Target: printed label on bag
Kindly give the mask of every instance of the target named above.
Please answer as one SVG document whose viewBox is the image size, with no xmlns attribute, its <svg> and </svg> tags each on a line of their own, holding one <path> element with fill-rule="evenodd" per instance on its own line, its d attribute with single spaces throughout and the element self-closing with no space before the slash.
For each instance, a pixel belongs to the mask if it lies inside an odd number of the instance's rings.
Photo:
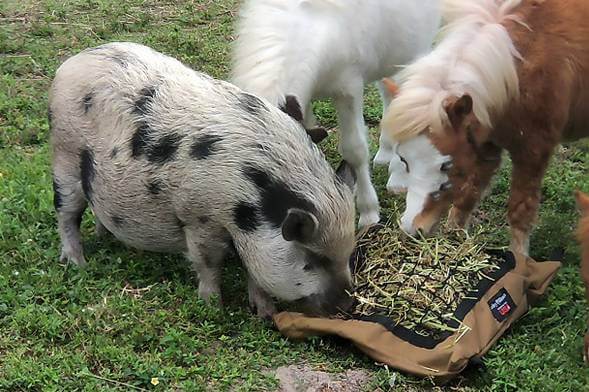
<svg viewBox="0 0 589 392">
<path fill-rule="evenodd" d="M 516 308 L 514 301 L 505 288 L 503 288 L 494 296 L 487 302 L 493 315 L 497 321 L 501 322 L 505 320 Z"/>
</svg>

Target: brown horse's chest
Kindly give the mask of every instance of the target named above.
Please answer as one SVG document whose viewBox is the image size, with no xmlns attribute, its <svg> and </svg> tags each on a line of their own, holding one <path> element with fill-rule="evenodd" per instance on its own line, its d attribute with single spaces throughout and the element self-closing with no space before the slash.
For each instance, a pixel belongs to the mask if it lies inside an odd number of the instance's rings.
<svg viewBox="0 0 589 392">
<path fill-rule="evenodd" d="M 567 124 L 563 131 L 563 141 L 574 141 L 589 136 L 589 91 L 584 91 L 581 95 L 571 106 L 569 117 Z"/>
</svg>

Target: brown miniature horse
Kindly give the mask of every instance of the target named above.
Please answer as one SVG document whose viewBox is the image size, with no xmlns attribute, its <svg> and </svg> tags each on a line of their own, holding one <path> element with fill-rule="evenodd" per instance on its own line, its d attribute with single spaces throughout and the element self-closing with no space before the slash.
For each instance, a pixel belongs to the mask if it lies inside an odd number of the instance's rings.
<svg viewBox="0 0 589 392">
<path fill-rule="evenodd" d="M 407 208 L 401 220 L 403 230 L 430 232 L 453 203 L 449 221 L 464 227 L 500 164 L 502 150 L 508 150 L 513 163 L 511 191 L 508 207 L 508 218 L 511 229 L 513 250 L 527 255 L 530 235 L 537 215 L 542 180 L 554 150 L 561 141 L 578 139 L 589 135 L 589 0 L 445 0 L 444 18 L 448 23 L 437 46 L 433 51 L 405 69 L 401 74 L 399 91 L 383 118 L 382 129 L 389 136 L 391 144 L 398 142 L 397 151 L 405 165 L 410 178 L 407 190 Z"/>
<path fill-rule="evenodd" d="M 582 250 L 581 273 L 585 286 L 585 291 L 587 300 L 589 303 L 589 196 L 580 192 L 576 193 L 577 204 L 581 212 L 581 220 L 580 220 L 577 232 L 577 238 L 581 245 Z M 584 341 L 584 349 L 583 356 L 586 362 L 589 360 L 589 332 L 587 332 Z"/>
</svg>

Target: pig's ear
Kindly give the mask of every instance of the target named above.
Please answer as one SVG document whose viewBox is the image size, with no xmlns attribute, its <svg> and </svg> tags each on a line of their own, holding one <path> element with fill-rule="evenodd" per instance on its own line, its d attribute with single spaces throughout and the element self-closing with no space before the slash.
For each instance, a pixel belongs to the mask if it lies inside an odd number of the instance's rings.
<svg viewBox="0 0 589 392">
<path fill-rule="evenodd" d="M 282 224 L 282 232 L 283 238 L 287 241 L 296 241 L 304 244 L 312 242 L 315 237 L 318 230 L 318 221 L 315 215 L 303 210 L 295 208 L 293 208 L 288 211 L 287 215 Z"/>
<path fill-rule="evenodd" d="M 295 96 L 289 95 L 285 97 L 285 103 L 280 106 L 280 109 L 287 114 L 296 121 L 300 123 L 303 121 L 303 115 L 301 107 L 298 100 Z"/>
<path fill-rule="evenodd" d="M 326 129 L 322 127 L 314 127 L 316 128 L 306 129 L 307 133 L 311 139 L 315 144 L 318 144 L 326 138 L 328 137 L 328 133 Z"/>
<path fill-rule="evenodd" d="M 285 103 L 280 106 L 280 109 L 302 125 L 304 126 L 303 121 L 303 114 L 302 109 L 298 100 L 295 96 L 291 95 L 287 95 L 285 98 Z M 316 128 L 305 129 L 308 135 L 315 144 L 318 144 L 329 136 L 325 128 L 321 127 L 314 127 Z"/>
</svg>

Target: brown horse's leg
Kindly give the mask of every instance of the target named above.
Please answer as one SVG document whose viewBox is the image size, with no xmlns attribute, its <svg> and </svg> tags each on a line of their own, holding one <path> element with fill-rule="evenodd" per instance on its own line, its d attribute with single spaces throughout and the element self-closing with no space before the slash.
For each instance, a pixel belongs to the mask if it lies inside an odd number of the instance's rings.
<svg viewBox="0 0 589 392">
<path fill-rule="evenodd" d="M 589 250 L 584 250 L 583 253 L 581 263 L 581 274 L 585 287 L 585 292 L 587 301 L 589 304 Z M 583 357 L 585 362 L 589 364 L 589 331 L 587 331 L 584 338 L 584 346 Z"/>
<path fill-rule="evenodd" d="M 448 221 L 449 226 L 453 227 L 464 228 L 468 225 L 472 213 L 484 196 L 490 182 L 501 163 L 501 156 L 502 148 L 488 143 L 479 150 L 480 156 L 476 166 L 473 171 L 468 186 L 456 193 L 449 216 Z"/>
<path fill-rule="evenodd" d="M 512 155 L 513 166 L 511 184 L 511 190 L 508 208 L 508 218 L 511 229 L 511 250 L 528 256 L 529 244 L 529 237 L 536 220 L 541 194 L 541 184 L 552 153 L 553 146 L 546 146 L 546 144 L 540 149 L 541 143 L 537 143 L 533 140 L 528 140 L 529 146 L 534 146 L 535 150 L 524 150 Z"/>
</svg>

